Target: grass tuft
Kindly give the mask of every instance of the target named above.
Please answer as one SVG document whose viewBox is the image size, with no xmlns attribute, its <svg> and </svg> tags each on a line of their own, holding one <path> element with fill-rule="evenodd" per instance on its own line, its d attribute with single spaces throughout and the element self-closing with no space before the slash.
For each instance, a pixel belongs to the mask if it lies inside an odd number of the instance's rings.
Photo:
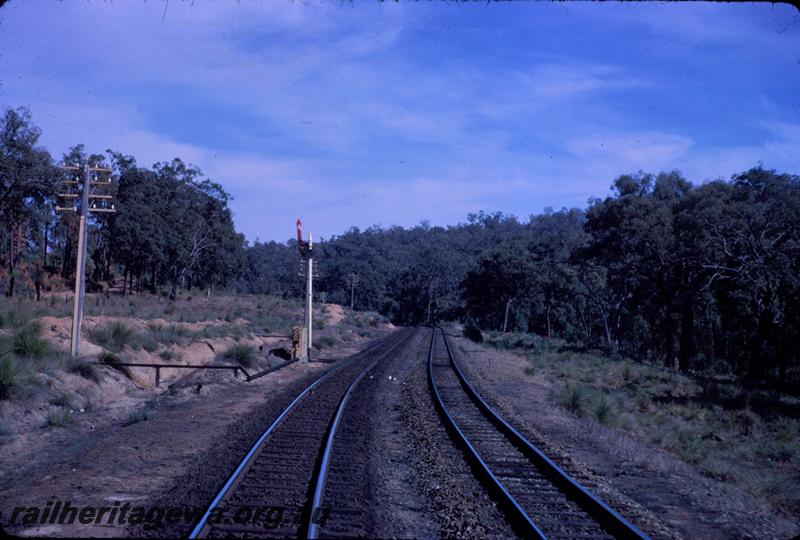
<svg viewBox="0 0 800 540">
<path fill-rule="evenodd" d="M 30 312 L 17 303 L 11 306 L 0 318 L 0 326 L 8 328 L 18 328 L 27 325 L 32 317 Z"/>
<path fill-rule="evenodd" d="M 87 361 L 73 360 L 67 364 L 67 371 L 77 374 L 86 379 L 91 380 L 98 384 L 102 381 L 102 377 L 95 364 Z"/>
<path fill-rule="evenodd" d="M 116 321 L 103 326 L 96 326 L 87 330 L 87 335 L 91 341 L 113 352 L 121 352 L 124 347 L 132 343 L 135 336 L 135 332 L 122 322 Z"/>
<path fill-rule="evenodd" d="M 21 363 L 16 359 L 10 356 L 0 357 L 0 400 L 6 400 L 10 399 L 15 389 L 23 387 L 28 381 L 29 375 Z"/>
<path fill-rule="evenodd" d="M 126 366 L 120 365 L 122 363 L 122 359 L 115 354 L 107 351 L 104 351 L 99 355 L 98 360 L 101 362 L 109 365 L 115 369 L 123 374 L 130 379 L 133 379 L 130 369 Z"/>
<path fill-rule="evenodd" d="M 12 350 L 17 355 L 21 357 L 40 359 L 49 354 L 51 349 L 49 343 L 41 337 L 41 327 L 37 324 L 30 324 L 23 327 L 14 334 Z"/>
<path fill-rule="evenodd" d="M 149 410 L 146 408 L 142 408 L 131 411 L 124 423 L 125 427 L 126 426 L 149 420 L 151 416 Z"/>
<path fill-rule="evenodd" d="M 245 367 L 250 367 L 255 363 L 256 357 L 256 350 L 253 346 L 237 343 L 224 352 L 223 356 L 226 360 L 236 362 Z"/>
<path fill-rule="evenodd" d="M 68 410 L 63 408 L 51 413 L 47 417 L 45 423 L 45 427 L 63 427 L 71 423 L 73 419 Z"/>
<path fill-rule="evenodd" d="M 597 421 L 606 425 L 611 424 L 615 416 L 615 412 L 614 405 L 611 399 L 603 393 L 599 393 L 593 405 L 592 414 Z"/>
<path fill-rule="evenodd" d="M 331 347 L 337 345 L 338 341 L 335 337 L 331 336 L 324 336 L 319 338 L 315 341 L 313 345 L 316 349 L 320 350 L 327 347 Z"/>
<path fill-rule="evenodd" d="M 579 385 L 575 385 L 566 383 L 559 400 L 562 405 L 571 412 L 578 415 L 583 415 L 584 413 L 588 398 L 587 394 L 588 394 L 586 387 Z"/>
</svg>

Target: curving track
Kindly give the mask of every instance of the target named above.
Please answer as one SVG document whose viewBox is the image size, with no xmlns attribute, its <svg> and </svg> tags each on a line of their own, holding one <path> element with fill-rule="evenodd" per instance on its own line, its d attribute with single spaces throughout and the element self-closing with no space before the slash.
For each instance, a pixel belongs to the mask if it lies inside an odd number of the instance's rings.
<svg viewBox="0 0 800 540">
<path fill-rule="evenodd" d="M 518 534 L 526 537 L 575 539 L 616 538 L 647 538 L 644 534 L 599 499 L 587 491 L 500 417 L 477 393 L 465 378 L 453 356 L 443 330 L 433 328 L 428 359 L 428 378 L 434 401 L 442 419 L 456 444 L 462 448 L 474 470 L 502 508 Z"/>
<path fill-rule="evenodd" d="M 398 332 L 370 349 L 346 361 L 317 379 L 296 398 L 261 436 L 225 484 L 189 537 L 304 537 L 317 535 L 317 525 L 326 521 L 328 510 L 322 500 L 335 433 L 350 394 L 364 376 L 380 361 L 388 357 L 413 334 L 413 330 L 407 329 Z"/>
</svg>

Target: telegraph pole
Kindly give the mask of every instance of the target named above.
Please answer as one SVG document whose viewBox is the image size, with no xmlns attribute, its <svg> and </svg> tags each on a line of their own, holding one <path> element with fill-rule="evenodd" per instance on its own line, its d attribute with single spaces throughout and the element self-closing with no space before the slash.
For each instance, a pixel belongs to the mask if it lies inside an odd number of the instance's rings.
<svg viewBox="0 0 800 540">
<path fill-rule="evenodd" d="M 91 167 L 88 163 L 83 166 L 83 180 L 80 179 L 81 167 L 62 165 L 61 169 L 71 176 L 63 182 L 66 191 L 57 195 L 68 202 L 72 200 L 73 206 L 56 206 L 56 211 L 70 211 L 79 213 L 79 229 L 72 327 L 71 331 L 70 352 L 71 357 L 77 358 L 79 353 L 80 335 L 85 295 L 85 277 L 88 235 L 88 225 L 87 220 L 89 212 L 116 212 L 114 205 L 110 202 L 113 197 L 109 192 L 103 192 L 103 188 L 109 188 L 111 184 L 111 168 Z M 102 182 L 99 178 L 99 174 L 108 174 L 107 180 Z M 76 204 L 80 198 L 80 207 Z"/>
<path fill-rule="evenodd" d="M 351 289 L 351 299 L 350 306 L 351 312 L 354 308 L 354 291 L 357 284 L 359 280 L 359 275 L 353 272 L 348 275 L 347 282 Z"/>
</svg>

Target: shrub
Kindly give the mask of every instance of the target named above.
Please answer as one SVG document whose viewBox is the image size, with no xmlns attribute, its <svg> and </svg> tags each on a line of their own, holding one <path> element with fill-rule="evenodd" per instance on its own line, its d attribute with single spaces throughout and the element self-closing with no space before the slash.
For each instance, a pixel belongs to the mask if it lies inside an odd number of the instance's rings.
<svg viewBox="0 0 800 540">
<path fill-rule="evenodd" d="M 614 408 L 613 403 L 606 395 L 601 393 L 596 399 L 592 410 L 592 414 L 596 420 L 602 424 L 609 424 L 613 420 L 614 414 Z"/>
<path fill-rule="evenodd" d="M 98 384 L 101 382 L 102 378 L 99 372 L 94 364 L 87 361 L 73 360 L 68 363 L 67 368 L 69 372 L 77 374 L 86 379 L 91 380 Z"/>
<path fill-rule="evenodd" d="M 548 338 L 530 333 L 512 333 L 504 334 L 497 332 L 491 332 L 486 342 L 499 350 L 514 349 L 522 349 L 526 351 L 539 354 L 556 351 L 565 345 L 564 340 L 556 338 Z"/>
<path fill-rule="evenodd" d="M 562 405 L 574 414 L 580 415 L 584 413 L 587 399 L 587 389 L 581 385 L 572 385 L 567 383 L 559 400 Z"/>
<path fill-rule="evenodd" d="M 20 357 L 41 359 L 50 352 L 50 347 L 47 341 L 40 337 L 41 329 L 39 325 L 35 324 L 31 324 L 22 328 L 14 335 L 12 351 Z"/>
<path fill-rule="evenodd" d="M 468 321 L 465 325 L 463 331 L 463 335 L 467 338 L 476 343 L 483 343 L 483 335 L 479 327 L 472 321 Z"/>
<path fill-rule="evenodd" d="M 338 341 L 334 337 L 330 336 L 325 336 L 319 338 L 315 341 L 313 345 L 316 349 L 320 350 L 326 347 L 330 347 L 335 345 Z"/>
<path fill-rule="evenodd" d="M 123 323 L 116 321 L 103 326 L 96 326 L 86 331 L 87 335 L 91 341 L 113 352 L 119 352 L 127 345 L 131 343 L 134 337 L 134 331 Z"/>
<path fill-rule="evenodd" d="M 17 303 L 16 305 L 10 307 L 2 317 L 0 317 L 0 326 L 11 328 L 18 328 L 25 325 L 30 321 L 31 317 L 30 313 Z"/>
<path fill-rule="evenodd" d="M 142 408 L 132 411 L 124 423 L 125 427 L 126 426 L 149 420 L 150 418 L 150 411 L 146 408 Z"/>
<path fill-rule="evenodd" d="M 60 393 L 49 398 L 48 402 L 53 405 L 65 408 L 71 408 L 71 400 L 69 396 L 65 393 Z"/>
<path fill-rule="evenodd" d="M 0 400 L 6 400 L 10 398 L 14 389 L 22 386 L 25 382 L 27 378 L 25 370 L 17 360 L 11 357 L 7 356 L 0 358 Z"/>
<path fill-rule="evenodd" d="M 51 413 L 47 416 L 46 421 L 46 426 L 51 427 L 62 427 L 72 422 L 72 418 L 68 410 L 62 408 L 57 411 Z"/>
<path fill-rule="evenodd" d="M 256 355 L 256 349 L 249 345 L 237 343 L 223 353 L 223 357 L 227 360 L 239 363 L 240 364 L 245 367 L 250 367 L 255 363 Z"/>
<path fill-rule="evenodd" d="M 10 440 L 12 433 L 10 429 L 4 425 L 0 424 L 0 445 L 5 444 Z"/>
<path fill-rule="evenodd" d="M 133 378 L 131 372 L 127 366 L 119 365 L 122 363 L 122 359 L 115 354 L 107 351 L 104 351 L 99 355 L 98 360 L 101 362 L 109 365 L 118 371 L 122 373 L 127 377 L 131 379 Z"/>
<path fill-rule="evenodd" d="M 149 340 L 144 342 L 142 346 L 144 350 L 150 353 L 152 353 L 156 351 L 159 345 L 157 341 L 151 340 Z"/>
<path fill-rule="evenodd" d="M 166 345 L 176 344 L 180 345 L 185 343 L 187 338 L 191 336 L 191 330 L 177 324 L 171 324 L 165 327 L 164 325 L 153 323 L 151 323 L 148 327 L 151 339 L 159 343 Z"/>
</svg>

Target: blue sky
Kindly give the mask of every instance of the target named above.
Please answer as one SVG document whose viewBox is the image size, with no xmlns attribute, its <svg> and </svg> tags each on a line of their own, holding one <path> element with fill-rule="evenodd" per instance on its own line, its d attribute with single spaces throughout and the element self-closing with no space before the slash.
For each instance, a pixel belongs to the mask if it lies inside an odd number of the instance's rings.
<svg viewBox="0 0 800 540">
<path fill-rule="evenodd" d="M 78 142 L 94 153 L 110 148 L 134 155 L 142 166 L 179 157 L 194 164 L 232 193 L 235 224 L 251 240 L 286 240 L 298 215 L 317 237 L 339 234 L 351 226 L 412 226 L 425 219 L 436 225 L 456 224 L 478 210 L 509 212 L 523 219 L 548 207 L 585 207 L 590 196 L 605 196 L 616 175 L 678 169 L 694 183 L 730 176 L 762 162 L 765 167 L 800 174 L 800 11 L 784 4 L 670 3 L 524 3 L 231 1 L 160 1 L 12 0 L 0 9 L 0 106 L 27 106 L 43 133 L 41 141 L 56 157 Z"/>
</svg>

